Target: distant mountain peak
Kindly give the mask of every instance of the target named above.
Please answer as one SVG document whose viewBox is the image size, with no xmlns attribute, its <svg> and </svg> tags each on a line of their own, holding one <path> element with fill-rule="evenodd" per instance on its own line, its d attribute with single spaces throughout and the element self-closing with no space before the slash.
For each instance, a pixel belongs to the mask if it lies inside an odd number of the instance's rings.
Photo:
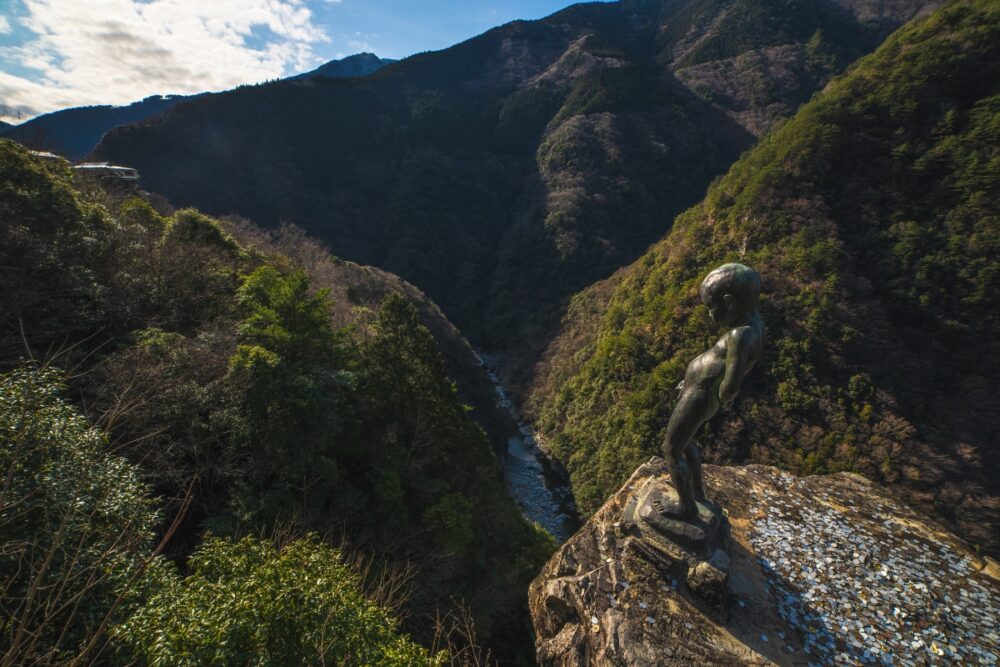
<svg viewBox="0 0 1000 667">
<path fill-rule="evenodd" d="M 359 77 L 368 75 L 395 61 L 394 59 L 381 58 L 374 53 L 364 52 L 338 59 L 332 60 L 314 70 L 299 75 L 291 78 L 310 78 L 318 76 L 331 77 Z"/>
</svg>

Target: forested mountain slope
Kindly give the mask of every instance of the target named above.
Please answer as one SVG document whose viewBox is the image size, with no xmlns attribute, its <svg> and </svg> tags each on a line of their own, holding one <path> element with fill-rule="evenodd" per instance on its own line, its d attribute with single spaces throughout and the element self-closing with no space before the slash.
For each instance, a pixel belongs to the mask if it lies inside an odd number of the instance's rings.
<svg viewBox="0 0 1000 667">
<path fill-rule="evenodd" d="M 72 174 L 65 166 L 37 159 L 13 142 L 2 140 L 0 144 L 0 276 L 6 297 L 0 303 L 0 370 L 14 397 L 25 396 L 39 362 L 62 368 L 72 380 L 67 395 L 109 439 L 88 435 L 88 456 L 123 455 L 150 486 L 156 501 L 144 516 L 143 540 L 154 526 L 153 508 L 170 524 L 164 553 L 180 561 L 195 553 L 194 569 L 208 580 L 231 575 L 204 562 L 258 561 L 263 570 L 276 555 L 266 547 L 202 545 L 207 531 L 219 537 L 317 534 L 373 557 L 372 576 L 409 569 L 406 631 L 428 644 L 435 634 L 434 613 L 469 609 L 481 641 L 507 660 L 531 652 L 525 604 L 527 583 L 551 551 L 552 540 L 524 520 L 508 493 L 489 441 L 458 398 L 435 339 L 421 321 L 421 315 L 441 333 L 457 337 L 441 346 L 461 367 L 462 341 L 421 293 L 393 276 L 336 260 L 292 229 L 272 237 L 240 223 L 227 226 L 192 209 L 159 212 L 143 199 Z M 183 585 L 151 594 L 128 571 L 115 572 L 126 580 L 130 605 L 149 593 L 149 626 L 129 626 L 138 651 L 152 655 L 161 650 L 155 609 L 173 608 L 176 615 L 203 599 Z M 14 469 L 37 476 L 46 464 L 18 457 L 18 438 L 2 443 Z M 308 562 L 298 575 L 293 567 L 286 577 L 297 582 L 326 551 L 307 546 L 296 552 Z M 13 546 L 15 539 L 6 513 L 0 525 L 0 543 Z M 71 448 L 53 426 L 48 447 Z M 19 424 L 13 399 L 4 398 L 3 414 Z M 213 641 L 210 631 L 203 637 L 170 635 L 172 641 Z M 41 396 L 54 394 L 51 377 L 42 383 Z M 313 626 L 285 627 L 292 635 Z M 207 615 L 205 623 L 232 621 Z"/>
<path fill-rule="evenodd" d="M 107 135 L 98 149 L 99 156 L 139 168 L 146 186 L 181 205 L 195 205 L 214 214 L 242 213 L 268 226 L 289 220 L 327 242 L 336 255 L 396 272 L 428 293 L 475 343 L 498 351 L 515 345 L 538 346 L 556 326 L 562 300 L 635 258 L 666 231 L 673 216 L 697 201 L 712 178 L 723 172 L 753 140 L 753 133 L 791 111 L 844 66 L 865 53 L 927 3 L 909 0 L 874 6 L 829 0 L 627 0 L 576 5 L 543 20 L 513 22 L 443 51 L 416 55 L 360 80 L 321 79 L 281 82 L 203 97 L 142 125 L 119 128 Z"/>
<path fill-rule="evenodd" d="M 579 506 L 590 512 L 659 446 L 684 366 L 718 336 L 698 298 L 698 283 L 711 268 L 737 259 L 758 268 L 764 279 L 762 310 L 769 339 L 734 411 L 713 419 L 700 443 L 710 460 L 767 462 L 798 472 L 858 471 L 897 490 L 966 537 L 996 553 L 1000 546 L 1000 405 L 993 390 L 1000 365 L 1000 195 L 1000 5 L 990 0 L 952 1 L 934 15 L 903 28 L 752 149 L 710 188 L 705 200 L 678 217 L 670 233 L 632 265 L 575 297 L 560 337 L 551 345 L 532 390 L 531 408 L 555 455 L 569 467 Z"/>
</svg>

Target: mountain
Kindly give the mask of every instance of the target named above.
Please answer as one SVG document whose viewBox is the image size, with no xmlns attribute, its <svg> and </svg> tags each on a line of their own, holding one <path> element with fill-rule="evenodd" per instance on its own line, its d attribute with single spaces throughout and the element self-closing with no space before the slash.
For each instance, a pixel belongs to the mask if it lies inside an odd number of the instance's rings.
<svg viewBox="0 0 1000 667">
<path fill-rule="evenodd" d="M 16 127 L 0 122 L 0 136 L 5 136 L 35 149 L 51 151 L 76 161 L 88 156 L 107 131 L 117 126 L 140 122 L 169 110 L 182 101 L 193 99 L 199 96 L 155 95 L 125 106 L 112 106 L 108 105 L 72 108 L 38 116 Z M 338 77 L 365 76 L 392 62 L 369 53 L 361 53 L 327 63 L 315 70 L 291 78 L 310 78 L 315 76 Z"/>
<path fill-rule="evenodd" d="M 332 77 L 360 77 L 369 75 L 396 60 L 380 58 L 372 53 L 364 52 L 336 60 L 332 60 L 316 69 L 293 77 L 293 79 L 309 78 L 319 76 Z"/>
<path fill-rule="evenodd" d="M 742 261 L 759 269 L 764 283 L 761 310 L 769 336 L 762 358 L 749 377 L 736 410 L 716 416 L 699 442 L 712 462 L 766 462 L 801 474 L 855 471 L 886 485 L 943 522 L 963 538 L 994 553 L 1000 549 L 1000 407 L 992 388 L 1000 357 L 996 335 L 1000 298 L 1000 11 L 995 1 L 956 1 L 898 31 L 873 55 L 861 60 L 739 160 L 699 204 L 677 217 L 670 233 L 634 263 L 575 297 L 560 336 L 552 343 L 532 387 L 529 404 L 553 454 L 568 467 L 580 509 L 592 513 L 642 461 L 658 451 L 676 391 L 687 363 L 719 336 L 698 298 L 698 284 L 710 269 L 726 261 Z"/>
<path fill-rule="evenodd" d="M 175 95 L 163 96 L 155 95 L 125 106 L 112 106 L 108 105 L 72 108 L 41 115 L 12 128 L 4 130 L 1 134 L 34 149 L 54 152 L 74 161 L 82 159 L 89 154 L 108 130 L 116 126 L 141 121 L 166 111 L 182 101 L 193 97 Z"/>
<path fill-rule="evenodd" d="M 754 133 L 791 111 L 847 64 L 876 47 L 892 28 L 902 24 L 927 4 L 919 0 L 879 3 L 821 0 L 627 0 L 576 5 L 542 20 L 513 22 L 440 52 L 417 54 L 362 79 L 317 78 L 279 82 L 198 98 L 146 123 L 118 128 L 105 137 L 96 151 L 102 158 L 138 167 L 148 189 L 216 214 L 239 213 L 267 226 L 290 220 L 324 241 L 339 257 L 393 271 L 424 290 L 475 344 L 497 351 L 517 348 L 519 358 L 531 360 L 557 328 L 564 299 L 639 256 L 754 141 Z"/>
</svg>

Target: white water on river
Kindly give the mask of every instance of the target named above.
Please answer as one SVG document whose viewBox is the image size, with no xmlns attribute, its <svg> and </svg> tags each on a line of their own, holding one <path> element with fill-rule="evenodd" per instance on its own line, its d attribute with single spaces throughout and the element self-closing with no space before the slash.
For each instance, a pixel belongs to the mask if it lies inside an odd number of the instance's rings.
<svg viewBox="0 0 1000 667">
<path fill-rule="evenodd" d="M 479 354 L 480 358 L 496 392 L 498 406 L 507 411 L 517 425 L 517 431 L 508 438 L 505 458 L 503 462 L 506 485 L 527 518 L 541 525 L 561 543 L 575 531 L 577 523 L 575 505 L 568 485 L 561 483 L 546 465 L 546 455 L 538 445 L 539 437 L 522 420 L 495 370 L 494 360 L 485 354 Z"/>
</svg>

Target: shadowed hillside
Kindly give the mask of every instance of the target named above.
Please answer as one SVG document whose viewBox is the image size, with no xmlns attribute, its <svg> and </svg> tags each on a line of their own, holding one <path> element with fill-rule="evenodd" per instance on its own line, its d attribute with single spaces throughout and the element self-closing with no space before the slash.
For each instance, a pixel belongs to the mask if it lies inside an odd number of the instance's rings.
<svg viewBox="0 0 1000 667">
<path fill-rule="evenodd" d="M 658 449 L 684 365 L 718 336 L 698 298 L 698 283 L 711 268 L 735 259 L 757 267 L 765 284 L 761 310 L 770 338 L 735 410 L 714 419 L 701 443 L 710 460 L 767 462 L 804 474 L 854 470 L 894 488 L 974 542 L 996 552 L 1000 509 L 998 435 L 1000 411 L 993 387 L 1000 357 L 997 339 L 1000 281 L 1000 8 L 994 1 L 952 2 L 933 16 L 898 31 L 875 54 L 859 62 L 775 132 L 767 136 L 710 189 L 704 201 L 678 217 L 670 234 L 633 264 L 575 297 L 561 335 L 550 347 L 532 390 L 531 407 L 556 456 L 568 466 L 580 508 L 592 512 L 636 467 Z"/>
<path fill-rule="evenodd" d="M 338 256 L 394 271 L 427 292 L 475 343 L 498 351 L 520 345 L 520 356 L 529 358 L 554 330 L 563 299 L 635 258 L 668 229 L 672 217 L 698 200 L 713 177 L 723 172 L 752 141 L 754 133 L 795 108 L 834 73 L 869 50 L 926 3 L 908 0 L 874 11 L 830 0 L 672 0 L 577 4 L 544 20 L 511 23 L 448 49 L 409 57 L 360 80 L 320 79 L 281 82 L 199 98 L 145 124 L 115 129 L 100 144 L 99 156 L 139 168 L 148 189 L 216 214 L 239 213 L 271 226 L 289 220 L 324 240 Z"/>
<path fill-rule="evenodd" d="M 169 110 L 182 101 L 192 99 L 199 96 L 155 95 L 128 105 L 119 106 L 105 105 L 72 108 L 41 115 L 14 127 L 0 122 L 0 134 L 37 150 L 52 151 L 76 162 L 88 156 L 106 132 L 117 126 L 140 122 Z M 291 78 L 308 78 L 317 76 L 334 77 L 355 77 L 368 75 L 393 61 L 389 59 L 381 59 L 370 53 L 362 53 L 331 61 L 314 70 Z"/>
</svg>

